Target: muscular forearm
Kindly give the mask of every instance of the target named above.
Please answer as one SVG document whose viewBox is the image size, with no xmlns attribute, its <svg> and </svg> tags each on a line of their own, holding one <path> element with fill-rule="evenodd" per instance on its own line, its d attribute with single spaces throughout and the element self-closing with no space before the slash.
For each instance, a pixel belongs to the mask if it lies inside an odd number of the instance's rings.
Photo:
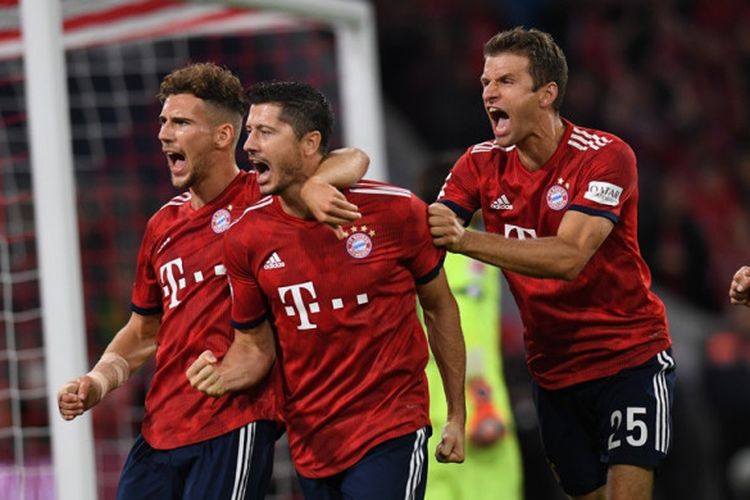
<svg viewBox="0 0 750 500">
<path fill-rule="evenodd" d="M 106 349 L 104 354 L 111 353 L 122 357 L 127 361 L 129 369 L 129 374 L 131 374 L 141 367 L 145 362 L 153 356 L 156 350 L 156 337 L 160 324 L 160 317 L 155 315 L 153 316 L 139 316 L 133 315 L 128 322 L 115 336 Z"/>
<path fill-rule="evenodd" d="M 369 157 L 361 150 L 354 148 L 342 148 L 331 152 L 324 158 L 314 176 L 318 178 L 323 182 L 330 184 L 338 188 L 345 188 L 350 186 L 361 179 L 367 171 L 369 164 Z"/>
<path fill-rule="evenodd" d="M 262 349 L 255 345 L 245 345 L 235 342 L 227 352 L 219 368 L 220 375 L 225 391 L 238 391 L 252 387 L 264 379 L 270 370 L 275 360 L 275 354 L 273 349 Z"/>
<path fill-rule="evenodd" d="M 448 412 L 448 420 L 464 426 L 466 413 L 465 402 L 465 380 L 466 360 L 464 340 L 461 331 L 457 308 L 441 307 L 433 310 L 424 310 L 424 318 L 429 337 L 430 346 L 443 382 Z"/>
<path fill-rule="evenodd" d="M 573 279 L 578 275 L 588 259 L 582 260 L 580 251 L 574 246 L 566 243 L 559 237 L 551 237 L 535 239 L 523 239 L 507 238 L 491 233 L 471 230 L 467 230 L 462 238 L 460 247 L 455 249 L 460 253 L 506 270 L 540 278 L 555 278 L 569 280 Z"/>
</svg>

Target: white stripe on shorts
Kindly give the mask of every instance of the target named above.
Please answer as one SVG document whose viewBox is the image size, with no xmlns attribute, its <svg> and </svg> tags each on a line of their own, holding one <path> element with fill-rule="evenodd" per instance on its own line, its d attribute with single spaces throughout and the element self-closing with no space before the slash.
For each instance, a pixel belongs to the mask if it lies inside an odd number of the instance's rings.
<svg viewBox="0 0 750 500">
<path fill-rule="evenodd" d="M 410 461 L 409 478 L 408 476 L 405 494 L 405 500 L 413 500 L 421 478 L 425 459 L 423 449 L 426 438 L 426 428 L 420 428 L 416 433 L 416 437 Z"/>
<path fill-rule="evenodd" d="M 655 444 L 655 449 L 666 454 L 670 441 L 670 414 L 669 397 L 666 379 L 666 371 L 674 366 L 674 361 L 666 350 L 657 354 L 657 358 L 662 367 L 660 371 L 653 376 L 653 387 L 656 400 Z"/>
<path fill-rule="evenodd" d="M 256 427 L 255 421 L 240 429 L 236 464 L 235 479 L 232 493 L 231 500 L 240 500 L 244 498 L 252 464 L 252 459 Z"/>
</svg>

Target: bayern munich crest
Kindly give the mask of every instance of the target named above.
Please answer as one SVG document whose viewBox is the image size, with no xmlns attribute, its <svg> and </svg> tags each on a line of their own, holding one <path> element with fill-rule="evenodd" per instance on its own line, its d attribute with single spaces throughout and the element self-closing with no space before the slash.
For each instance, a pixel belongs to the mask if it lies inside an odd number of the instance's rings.
<svg viewBox="0 0 750 500">
<path fill-rule="evenodd" d="M 569 197 L 568 191 L 563 185 L 556 184 L 551 186 L 547 192 L 546 199 L 548 206 L 553 210 L 558 211 L 564 209 L 568 205 Z"/>
<path fill-rule="evenodd" d="M 349 255 L 357 259 L 362 259 L 368 256 L 371 252 L 373 248 L 373 245 L 371 237 L 375 235 L 374 231 L 368 230 L 367 226 L 362 226 L 359 229 L 355 226 L 345 233 L 346 236 L 348 232 L 348 237 L 346 241 L 346 249 Z"/>
<path fill-rule="evenodd" d="M 211 222 L 211 226 L 213 231 L 218 234 L 223 232 L 227 230 L 231 224 L 231 214 L 227 209 L 223 208 L 218 210 L 213 214 Z"/>
</svg>

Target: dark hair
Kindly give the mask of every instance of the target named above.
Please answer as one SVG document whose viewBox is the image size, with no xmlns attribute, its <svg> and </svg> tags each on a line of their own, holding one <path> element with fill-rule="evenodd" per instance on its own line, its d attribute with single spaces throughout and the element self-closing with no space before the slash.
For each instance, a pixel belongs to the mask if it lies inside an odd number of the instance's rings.
<svg viewBox="0 0 750 500">
<path fill-rule="evenodd" d="M 278 104 L 281 108 L 280 119 L 290 125 L 299 139 L 311 131 L 318 131 L 321 135 L 320 150 L 322 154 L 327 154 L 334 124 L 334 116 L 328 101 L 322 93 L 310 85 L 304 83 L 288 81 L 274 81 L 270 82 L 261 82 L 250 87 L 247 93 L 249 105 L 269 103 Z"/>
<path fill-rule="evenodd" d="M 248 107 L 243 86 L 237 77 L 229 70 L 212 63 L 194 63 L 171 72 L 161 82 L 158 97 L 162 105 L 169 96 L 179 94 L 190 94 L 232 112 L 239 114 L 241 121 L 247 111 Z"/>
<path fill-rule="evenodd" d="M 527 57 L 529 61 L 529 71 L 534 83 L 534 91 L 550 82 L 556 82 L 558 89 L 558 95 L 553 104 L 554 110 L 559 111 L 565 94 L 568 77 L 568 68 L 565 56 L 562 50 L 555 42 L 550 34 L 534 29 L 526 29 L 522 27 L 517 27 L 510 30 L 500 32 L 493 36 L 484 46 L 484 56 L 489 57 L 508 52 Z"/>
</svg>

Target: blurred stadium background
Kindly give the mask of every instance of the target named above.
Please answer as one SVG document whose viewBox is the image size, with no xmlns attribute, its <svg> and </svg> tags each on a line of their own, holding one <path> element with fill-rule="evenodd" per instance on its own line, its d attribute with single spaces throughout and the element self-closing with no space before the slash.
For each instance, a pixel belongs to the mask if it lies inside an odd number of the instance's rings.
<svg viewBox="0 0 750 500">
<path fill-rule="evenodd" d="M 615 132 L 631 144 L 639 158 L 641 195 L 640 244 L 653 273 L 655 287 L 667 303 L 679 372 L 673 453 L 657 479 L 657 499 L 750 499 L 750 309 L 727 307 L 726 289 L 734 271 L 750 259 L 750 3 L 741 0 L 376 0 L 369 2 L 375 15 L 387 155 L 377 166 L 390 181 L 420 191 L 429 172 L 444 172 L 466 146 L 490 138 L 477 81 L 482 67 L 481 45 L 496 31 L 522 24 L 551 32 L 568 55 L 571 77 L 562 114 L 577 123 Z M 345 109 L 340 80 L 336 34 L 330 24 L 266 8 L 250 12 L 236 7 L 201 11 L 201 16 L 188 16 L 197 3 L 185 5 L 178 1 L 62 0 L 67 34 L 96 28 L 97 36 L 75 41 L 65 55 L 75 173 L 89 366 L 126 319 L 136 253 L 147 217 L 173 194 L 157 139 L 159 106 L 155 96 L 161 76 L 190 61 L 211 60 L 233 69 L 245 83 L 274 78 L 304 80 L 324 90 L 341 119 Z M 18 0 L 0 0 L 0 275 L 2 310 L 0 325 L 0 490 L 14 500 L 54 498 L 38 270 L 24 86 L 24 63 L 19 46 Z M 113 499 L 120 468 L 140 424 L 142 400 L 149 376 L 148 368 L 98 406 L 93 415 L 99 499 Z M 506 372 L 524 452 L 526 498 L 544 500 L 559 497 L 539 450 L 515 308 L 506 292 L 503 299 L 503 336 Z M 293 471 L 281 442 L 272 499 L 295 499 Z M 340 124 L 333 144 L 343 145 L 345 135 Z"/>
</svg>

